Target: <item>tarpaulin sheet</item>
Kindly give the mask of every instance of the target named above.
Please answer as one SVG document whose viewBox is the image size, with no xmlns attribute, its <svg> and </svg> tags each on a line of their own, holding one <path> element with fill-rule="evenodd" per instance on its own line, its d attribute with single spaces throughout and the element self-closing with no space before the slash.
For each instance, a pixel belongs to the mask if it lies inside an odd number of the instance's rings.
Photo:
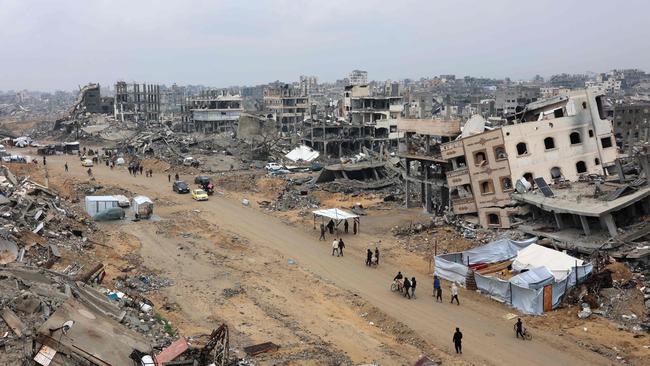
<svg viewBox="0 0 650 366">
<path fill-rule="evenodd" d="M 491 242 L 485 245 L 468 250 L 463 252 L 463 263 L 467 264 L 467 260 L 469 257 L 469 264 L 486 263 L 494 263 L 510 259 L 516 257 L 518 252 L 537 241 L 537 236 L 523 241 L 515 241 L 508 239 L 502 239 Z"/>
<path fill-rule="evenodd" d="M 434 258 L 435 268 L 435 274 L 441 278 L 450 281 L 459 283 L 460 285 L 464 287 L 466 282 L 466 278 L 469 268 L 462 264 L 456 263 L 446 259 L 442 258 L 442 256 L 437 256 Z"/>
<path fill-rule="evenodd" d="M 553 274 L 556 280 L 560 281 L 564 279 L 569 271 L 576 266 L 583 266 L 583 261 L 562 252 L 535 244 L 533 244 L 519 251 L 511 267 L 516 271 L 540 267 L 547 267 Z"/>
<path fill-rule="evenodd" d="M 319 157 L 319 152 L 309 147 L 304 145 L 300 145 L 284 156 L 287 158 L 295 162 L 302 161 L 310 162 Z"/>
<path fill-rule="evenodd" d="M 537 268 L 533 268 L 525 272 L 519 274 L 511 278 L 510 281 L 513 285 L 531 289 L 536 289 L 555 282 L 555 279 L 552 273 L 545 267 L 539 267 Z"/>
<path fill-rule="evenodd" d="M 514 307 L 523 313 L 533 315 L 539 315 L 543 314 L 543 288 L 535 289 L 529 289 L 513 285 L 511 286 L 512 296 L 512 306 Z"/>
<path fill-rule="evenodd" d="M 358 215 L 336 208 L 326 209 L 316 210 L 312 213 L 317 216 L 321 216 L 336 220 L 343 220 L 355 218 L 359 217 Z"/>
<path fill-rule="evenodd" d="M 475 281 L 478 288 L 481 292 L 486 293 L 509 304 L 510 302 L 510 282 L 502 280 L 496 277 L 484 276 L 476 272 L 474 273 Z"/>
</svg>

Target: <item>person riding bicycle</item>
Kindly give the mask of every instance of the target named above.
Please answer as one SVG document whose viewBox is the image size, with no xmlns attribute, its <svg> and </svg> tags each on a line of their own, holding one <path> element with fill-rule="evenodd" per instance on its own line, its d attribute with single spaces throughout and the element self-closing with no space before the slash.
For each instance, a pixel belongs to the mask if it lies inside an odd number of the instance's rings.
<svg viewBox="0 0 650 366">
<path fill-rule="evenodd" d="M 519 317 L 516 323 L 515 322 L 516 337 L 519 338 L 520 334 L 522 339 L 526 339 L 524 338 L 523 327 L 523 323 Z"/>
</svg>

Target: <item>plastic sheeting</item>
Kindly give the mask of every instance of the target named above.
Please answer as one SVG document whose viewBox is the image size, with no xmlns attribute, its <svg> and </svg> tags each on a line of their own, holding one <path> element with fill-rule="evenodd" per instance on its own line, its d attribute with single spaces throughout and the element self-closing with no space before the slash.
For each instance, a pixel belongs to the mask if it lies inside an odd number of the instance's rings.
<svg viewBox="0 0 650 366">
<path fill-rule="evenodd" d="M 469 257 L 469 264 L 488 263 L 494 263 L 510 259 L 516 257 L 518 252 L 536 242 L 538 238 L 534 237 L 523 241 L 515 241 L 508 239 L 502 239 L 491 242 L 485 245 L 462 252 L 463 258 L 463 263 L 467 264 Z"/>
<path fill-rule="evenodd" d="M 312 213 L 317 216 L 321 216 L 336 220 L 343 220 L 355 218 L 359 217 L 358 215 L 336 208 L 326 209 L 316 210 Z"/>
<path fill-rule="evenodd" d="M 462 264 L 453 261 L 458 257 L 457 253 L 450 254 L 438 256 L 434 257 L 435 267 L 435 274 L 441 278 L 450 281 L 459 283 L 461 286 L 465 287 L 466 281 L 466 277 L 470 268 Z M 448 259 L 442 258 L 447 257 Z"/>
<path fill-rule="evenodd" d="M 562 281 L 575 266 L 583 266 L 583 261 L 564 253 L 535 244 L 533 244 L 519 251 L 511 267 L 516 271 L 520 271 L 524 269 L 530 269 L 540 267 L 547 267 L 553 274 L 557 281 Z"/>
<path fill-rule="evenodd" d="M 554 282 L 554 277 L 552 273 L 545 267 L 538 267 L 519 274 L 511 278 L 510 281 L 513 285 L 531 289 L 535 289 L 543 287 Z"/>
<path fill-rule="evenodd" d="M 319 157 L 319 152 L 309 147 L 304 145 L 300 145 L 284 156 L 287 158 L 295 162 L 301 161 L 310 162 Z"/>
<path fill-rule="evenodd" d="M 511 286 L 512 296 L 512 306 L 526 314 L 536 315 L 540 315 L 544 313 L 543 304 L 543 288 L 535 289 L 529 289 L 513 285 Z"/>
<path fill-rule="evenodd" d="M 478 273 L 475 273 L 475 280 L 477 287 L 481 292 L 486 293 L 500 300 L 510 304 L 511 291 L 510 288 L 510 282 L 502 280 L 496 277 L 484 276 Z"/>
</svg>

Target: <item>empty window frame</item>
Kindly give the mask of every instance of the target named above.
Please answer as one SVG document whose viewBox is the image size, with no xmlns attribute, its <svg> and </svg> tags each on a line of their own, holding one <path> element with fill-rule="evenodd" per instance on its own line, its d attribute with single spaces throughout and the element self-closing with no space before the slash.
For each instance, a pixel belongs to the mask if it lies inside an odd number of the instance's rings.
<svg viewBox="0 0 650 366">
<path fill-rule="evenodd" d="M 608 148 L 612 147 L 612 142 L 611 137 L 605 137 L 601 138 L 601 144 L 603 148 Z"/>
<path fill-rule="evenodd" d="M 486 195 L 493 194 L 494 192 L 494 186 L 492 180 L 487 180 L 479 182 L 480 187 L 480 191 L 482 195 Z"/>
<path fill-rule="evenodd" d="M 474 164 L 477 166 L 485 165 L 487 163 L 486 152 L 483 150 L 474 153 Z"/>
<path fill-rule="evenodd" d="M 580 144 L 581 142 L 581 137 L 579 132 L 572 132 L 569 136 L 571 145 Z"/>
<path fill-rule="evenodd" d="M 555 147 L 555 143 L 553 138 L 552 137 L 548 137 L 544 139 L 544 145 L 546 150 L 554 149 Z"/>
<path fill-rule="evenodd" d="M 487 214 L 488 225 L 492 225 L 496 226 L 499 225 L 500 227 L 500 218 L 498 214 L 494 213 L 491 213 Z"/>
<path fill-rule="evenodd" d="M 528 154 L 527 147 L 526 143 L 522 142 L 521 142 L 516 145 L 517 153 L 517 155 L 520 156 Z"/>
<path fill-rule="evenodd" d="M 502 146 L 498 146 L 494 148 L 494 153 L 496 160 L 503 160 L 507 159 L 507 155 L 504 147 Z"/>
<path fill-rule="evenodd" d="M 587 167 L 585 162 L 583 161 L 578 161 L 576 164 L 576 170 L 578 174 L 586 173 L 587 171 Z"/>
</svg>

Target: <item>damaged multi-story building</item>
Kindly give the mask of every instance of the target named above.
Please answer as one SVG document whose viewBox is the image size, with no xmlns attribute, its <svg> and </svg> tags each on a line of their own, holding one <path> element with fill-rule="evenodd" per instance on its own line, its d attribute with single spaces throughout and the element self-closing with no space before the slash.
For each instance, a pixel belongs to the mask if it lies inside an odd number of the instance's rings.
<svg viewBox="0 0 650 366">
<path fill-rule="evenodd" d="M 536 86 L 518 85 L 501 86 L 496 92 L 495 105 L 496 113 L 499 115 L 505 115 L 512 114 L 518 111 L 518 109 L 522 108 L 527 104 L 534 102 L 540 97 L 540 88 Z"/>
<path fill-rule="evenodd" d="M 626 151 L 636 144 L 641 143 L 641 144 L 650 142 L 650 102 L 646 101 L 621 101 L 613 105 L 611 109 L 615 135 L 620 146 Z"/>
<path fill-rule="evenodd" d="M 310 115 L 310 109 L 309 98 L 298 89 L 287 84 L 278 86 L 266 88 L 264 91 L 264 107 L 267 112 L 272 115 L 279 124 L 281 132 L 286 133 L 295 133 L 301 129 L 302 123 L 306 116 Z"/>
<path fill-rule="evenodd" d="M 155 84 L 142 84 L 134 83 L 130 84 L 123 81 L 119 81 L 115 85 L 114 115 L 117 120 L 124 122 L 144 123 L 151 122 L 160 123 L 160 112 L 161 108 L 160 99 L 160 86 Z"/>
<path fill-rule="evenodd" d="M 445 206 L 449 206 L 449 193 L 445 174 L 448 168 L 448 162 L 441 157 L 440 144 L 448 142 L 460 134 L 460 120 L 429 119 L 398 119 L 398 131 L 404 135 L 399 141 L 399 157 L 404 167 L 402 175 L 404 182 L 406 207 L 410 207 L 412 197 L 417 196 L 422 207 L 429 213 L 442 210 Z"/>
<path fill-rule="evenodd" d="M 529 187 L 535 185 L 535 178 L 542 178 L 547 182 L 573 181 L 590 174 L 602 175 L 607 173 L 606 168 L 614 165 L 618 155 L 611 123 L 606 117 L 603 105 L 603 97 L 588 90 L 582 90 L 529 104 L 520 111 L 508 117 L 508 124 L 496 129 L 487 129 L 481 116 L 475 116 L 467 122 L 460 137 L 457 140 L 441 145 L 441 156 L 451 163 L 451 170 L 446 173 L 454 213 L 461 215 L 477 215 L 479 223 L 484 227 L 508 228 L 512 225 L 511 217 L 519 213 L 516 203 L 511 197 L 518 183 Z"/>
<path fill-rule="evenodd" d="M 241 113 L 243 112 L 242 99 L 241 95 L 233 95 L 221 90 L 210 90 L 202 92 L 199 96 L 186 98 L 185 104 L 182 107 L 182 118 L 181 131 L 186 132 L 215 133 L 232 132 L 236 132 Z"/>
</svg>

